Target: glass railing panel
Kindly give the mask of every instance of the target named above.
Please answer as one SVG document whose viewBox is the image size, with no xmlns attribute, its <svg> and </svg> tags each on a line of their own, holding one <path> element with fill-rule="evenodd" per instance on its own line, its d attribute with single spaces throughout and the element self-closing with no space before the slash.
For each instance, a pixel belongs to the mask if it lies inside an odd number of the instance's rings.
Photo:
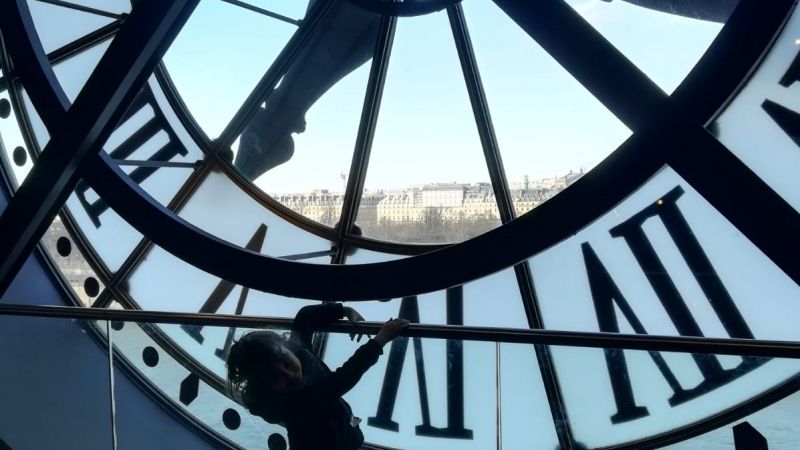
<svg viewBox="0 0 800 450">
<path fill-rule="evenodd" d="M 262 190 L 291 210 L 310 219 L 331 227 L 338 223 L 344 203 L 344 196 L 357 140 L 367 84 L 372 63 L 370 58 L 377 39 L 377 26 L 373 26 L 369 33 L 358 34 L 364 44 L 363 54 L 353 55 L 359 61 L 350 63 L 353 70 L 342 74 L 342 79 L 331 80 L 332 85 L 326 89 L 314 86 L 320 82 L 316 77 L 303 76 L 310 72 L 327 72 L 334 69 L 327 67 L 319 60 L 320 52 L 306 52 L 289 68 L 280 85 L 268 97 L 264 108 L 260 109 L 239 138 L 234 167 Z M 267 171 L 261 160 L 274 160 L 274 155 L 289 150 L 291 158 Z M 345 2 L 337 6 L 349 10 L 358 8 Z M 331 31 L 317 38 L 313 42 L 331 38 Z M 315 99 L 306 98 L 314 94 L 320 95 Z M 346 59 L 351 56 L 334 54 Z M 377 15 L 370 20 L 377 23 Z"/>
<path fill-rule="evenodd" d="M 111 394 L 107 345 L 99 330 L 105 328 L 105 322 L 92 322 L 70 319 L 14 316 L 0 316 L 0 354 L 4 355 L 0 376 L 0 397 L 3 403 L 0 413 L 0 441 L 6 445 L 0 447 L 18 449 L 27 448 L 52 449 L 69 447 L 74 444 L 86 449 L 99 450 L 113 448 Z"/>
<path fill-rule="evenodd" d="M 532 346 L 423 338 L 399 338 L 386 346 L 378 362 L 345 397 L 362 418 L 361 426 L 367 441 L 373 444 L 395 448 L 434 449 L 478 449 L 503 448 L 554 449 L 558 443 L 535 351 Z M 359 345 L 340 334 L 330 334 L 324 360 L 330 367 L 339 367 Z"/>
<path fill-rule="evenodd" d="M 110 136 L 102 147 L 127 175 L 157 201 L 165 206 L 169 205 L 178 191 L 201 164 L 204 154 L 196 142 L 191 138 L 184 125 L 176 115 L 174 108 L 168 101 L 160 84 L 153 75 L 148 82 L 136 96 Z M 86 186 L 79 185 L 75 192 L 86 192 Z"/>
<path fill-rule="evenodd" d="M 752 411 L 747 408 L 762 407 L 796 390 L 800 379 L 800 360 L 742 356 L 566 347 L 551 347 L 552 357 L 574 437 L 589 449 L 648 441 L 652 445 L 678 441 L 737 420 Z"/>
</svg>

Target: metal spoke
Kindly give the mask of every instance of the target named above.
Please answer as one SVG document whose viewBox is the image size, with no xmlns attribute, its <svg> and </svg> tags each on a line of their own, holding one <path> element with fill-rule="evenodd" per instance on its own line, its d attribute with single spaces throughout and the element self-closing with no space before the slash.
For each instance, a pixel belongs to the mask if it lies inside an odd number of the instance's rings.
<svg viewBox="0 0 800 450">
<path fill-rule="evenodd" d="M 147 2 L 139 3 L 114 40 L 73 106 L 68 108 L 68 102 L 61 92 L 52 99 L 57 85 L 53 73 L 38 42 L 27 5 L 21 0 L 17 0 L 4 14 L 0 22 L 5 30 L 15 30 L 30 53 L 21 53 L 37 61 L 27 62 L 28 66 L 38 66 L 39 78 L 35 90 L 28 86 L 28 91 L 41 91 L 50 103 L 48 111 L 53 137 L 26 181 L 17 192 L 0 218 L 0 234 L 14 237 L 0 242 L 0 293 L 5 292 L 22 264 L 45 231 L 78 181 L 80 164 L 89 155 L 98 151 L 129 103 L 138 91 L 197 4 L 197 0 L 177 1 L 173 3 Z"/>
<path fill-rule="evenodd" d="M 290 18 L 285 16 L 250 4 L 239 0 L 220 0 L 222 1 L 254 12 L 288 23 L 298 26 L 304 21 Z"/>
<path fill-rule="evenodd" d="M 80 11 L 90 13 L 95 15 L 117 19 L 121 17 L 122 15 L 95 8 L 90 7 L 61 0 L 35 0 L 39 2 L 50 4 L 66 8 Z"/>
<path fill-rule="evenodd" d="M 708 201 L 740 231 L 796 283 L 800 283 L 800 260 L 797 255 L 800 244 L 800 214 L 739 159 L 707 132 L 697 125 L 684 124 L 674 132 L 674 141 L 670 143 L 673 149 L 667 156 L 667 163 Z M 747 204 L 746 208 L 742 207 L 743 202 Z"/>
<path fill-rule="evenodd" d="M 46 56 L 52 65 L 57 64 L 90 48 L 108 39 L 116 33 L 123 22 L 123 19 L 119 19 L 86 35 L 55 50 Z M 11 72 L 0 78 L 0 92 L 6 90 L 9 84 L 17 79 L 15 72 Z"/>
<path fill-rule="evenodd" d="M 610 43 L 563 0 L 493 0 L 508 15 L 594 96 L 601 102 L 630 129 L 635 132 L 652 120 L 661 110 L 668 96 L 635 65 Z"/>
<path fill-rule="evenodd" d="M 274 88 L 313 36 L 321 31 L 319 25 L 323 18 L 329 14 L 336 0 L 319 1 L 308 15 L 303 27 L 299 28 L 289 41 L 236 113 L 233 118 L 215 141 L 214 152 L 218 152 L 223 149 L 229 148 L 238 137 L 255 114 L 268 95 Z"/>
<path fill-rule="evenodd" d="M 514 219 L 516 215 L 505 173 L 485 91 L 481 79 L 471 40 L 461 4 L 457 4 L 447 9 L 449 19 L 476 122 L 502 223 L 507 223 Z M 574 440 L 557 376 L 553 367 L 550 349 L 545 346 L 537 346 L 535 350 L 561 448 L 570 448 Z M 544 325 L 534 288 L 530 267 L 527 261 L 514 266 L 515 275 L 527 317 L 529 327 L 543 330 Z"/>
<path fill-rule="evenodd" d="M 349 176 L 347 182 L 339 224 L 337 231 L 337 253 L 332 260 L 332 264 L 343 264 L 346 257 L 348 244 L 341 239 L 350 233 L 356 220 L 365 182 L 372 145 L 382 99 L 384 85 L 390 59 L 397 19 L 392 17 L 383 17 L 380 26 L 367 87 Z"/>
</svg>

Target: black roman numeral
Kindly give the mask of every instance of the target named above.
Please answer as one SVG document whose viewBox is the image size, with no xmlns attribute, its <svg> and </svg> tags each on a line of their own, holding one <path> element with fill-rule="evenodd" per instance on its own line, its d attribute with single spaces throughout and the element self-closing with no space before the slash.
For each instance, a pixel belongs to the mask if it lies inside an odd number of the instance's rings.
<svg viewBox="0 0 800 450">
<path fill-rule="evenodd" d="M 796 144 L 800 146 L 800 114 L 770 100 L 765 100 L 762 104 L 762 108 L 772 119 Z"/>
<path fill-rule="evenodd" d="M 127 158 L 160 132 L 165 131 L 169 138 L 168 142 L 158 149 L 148 157 L 147 162 L 165 162 L 170 161 L 178 155 L 185 156 L 188 152 L 180 142 L 158 106 L 149 87 L 146 86 L 133 101 L 117 128 L 121 127 L 126 123 L 137 113 L 149 105 L 153 112 L 152 117 L 109 153 L 111 157 L 117 160 L 122 160 Z M 108 205 L 101 199 L 91 202 L 87 200 L 86 194 L 90 187 L 84 181 L 80 181 L 76 187 L 75 192 L 81 204 L 94 224 L 98 229 L 101 225 L 100 216 L 108 210 Z M 134 169 L 129 175 L 136 183 L 140 184 L 158 170 L 158 167 L 142 166 Z"/>
<path fill-rule="evenodd" d="M 200 313 L 216 313 L 235 287 L 235 284 L 226 280 L 221 280 L 212 292 L 199 310 Z M 263 245 L 268 227 L 262 223 L 250 239 L 245 247 L 249 250 L 260 252 Z M 216 349 L 215 355 L 221 359 L 226 361 L 236 328 L 230 328 L 227 335 L 225 342 L 221 348 Z M 202 335 L 203 325 L 195 325 L 185 324 L 180 327 L 196 341 L 201 344 L 204 342 L 204 336 Z M 236 315 L 241 315 L 249 293 L 249 287 L 243 287 L 238 300 L 235 312 Z"/>
<path fill-rule="evenodd" d="M 431 426 L 422 343 L 421 338 L 413 338 L 414 353 L 422 419 L 422 424 L 416 426 L 415 431 L 417 435 L 434 437 L 472 439 L 473 431 L 464 428 L 464 387 L 463 342 L 459 340 L 447 340 L 447 426 L 443 428 Z M 392 420 L 393 413 L 408 346 L 408 338 L 401 337 L 392 342 L 376 414 L 368 419 L 368 425 L 392 431 L 398 431 L 399 427 L 398 423 Z M 463 290 L 461 286 L 447 290 L 447 323 L 451 325 L 463 325 Z M 399 317 L 403 317 L 414 323 L 419 323 L 419 312 L 417 296 L 402 298 Z"/>
<path fill-rule="evenodd" d="M 798 52 L 787 70 L 784 74 L 779 81 L 779 84 L 784 87 L 788 87 L 796 81 L 800 81 L 800 52 Z"/>
<path fill-rule="evenodd" d="M 721 323 L 731 337 L 752 339 L 753 335 L 677 205 L 677 200 L 684 193 L 679 185 L 654 203 L 609 231 L 611 235 L 625 240 L 679 334 L 685 336 L 703 336 L 701 329 L 644 232 L 642 225 L 648 219 L 659 218 L 690 269 Z M 614 308 L 614 303 L 637 334 L 647 334 L 646 330 L 588 242 L 581 245 L 600 332 L 620 332 Z M 651 350 L 650 356 L 673 391 L 669 403 L 673 406 L 689 401 L 732 381 L 763 364 L 767 359 L 743 357 L 741 363 L 733 369 L 724 369 L 716 356 L 696 354 L 692 356 L 703 378 L 702 382 L 691 388 L 683 388 L 660 353 Z M 605 356 L 617 410 L 611 418 L 612 424 L 629 421 L 648 415 L 647 407 L 636 405 L 624 353 L 617 349 L 605 349 Z"/>
<path fill-rule="evenodd" d="M 198 312 L 203 313 L 216 313 L 231 293 L 236 285 L 226 280 L 221 280 L 212 291 Z M 257 252 L 261 252 L 268 228 L 266 224 L 260 224 L 244 248 Z M 282 256 L 281 258 L 294 261 L 316 258 L 322 256 L 332 256 L 336 250 L 329 249 L 320 251 Z M 232 327 L 228 331 L 224 344 L 215 350 L 215 355 L 224 361 L 227 359 L 236 329 Z M 204 326 L 185 324 L 180 327 L 198 343 L 203 344 L 206 338 L 202 335 Z M 245 286 L 241 290 L 234 314 L 241 315 L 249 294 L 249 288 Z"/>
<path fill-rule="evenodd" d="M 766 99 L 762 104 L 762 108 L 783 131 L 800 147 L 800 114 L 781 105 L 773 101 Z M 788 88 L 795 82 L 800 80 L 800 52 L 795 57 L 787 70 L 779 81 L 780 85 Z"/>
</svg>

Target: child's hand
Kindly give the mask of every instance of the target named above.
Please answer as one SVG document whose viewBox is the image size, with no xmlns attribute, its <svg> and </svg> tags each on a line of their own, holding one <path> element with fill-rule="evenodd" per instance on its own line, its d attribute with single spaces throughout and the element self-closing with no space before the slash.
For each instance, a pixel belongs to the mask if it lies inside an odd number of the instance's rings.
<svg viewBox="0 0 800 450">
<path fill-rule="evenodd" d="M 350 307 L 344 307 L 343 309 L 346 317 L 349 321 L 355 325 L 357 321 L 363 321 L 364 319 L 356 310 Z M 360 334 L 350 333 L 351 340 L 356 340 L 357 342 L 361 340 L 362 335 Z"/>
<path fill-rule="evenodd" d="M 378 333 L 373 339 L 376 342 L 382 347 L 387 343 L 397 337 L 404 329 L 408 327 L 410 322 L 406 319 L 400 318 L 395 319 L 391 319 L 384 324 Z"/>
</svg>

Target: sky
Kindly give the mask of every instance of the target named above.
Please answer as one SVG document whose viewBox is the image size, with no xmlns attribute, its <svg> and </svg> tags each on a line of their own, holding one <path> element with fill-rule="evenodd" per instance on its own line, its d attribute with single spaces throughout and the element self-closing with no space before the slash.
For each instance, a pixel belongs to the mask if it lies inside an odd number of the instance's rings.
<svg viewBox="0 0 800 450">
<path fill-rule="evenodd" d="M 597 101 L 490 0 L 464 0 L 463 5 L 509 182 L 521 182 L 526 175 L 535 180 L 593 167 L 631 135 L 628 129 Z M 488 173 L 445 11 L 420 17 L 399 19 L 366 181 L 368 190 L 387 189 L 434 182 L 488 182 Z M 211 137 L 217 136 L 297 27 L 220 2 L 204 0 L 165 57 L 166 64 L 189 109 Z M 569 0 L 569 4 L 666 91 L 671 92 L 694 65 L 721 28 L 719 24 L 678 17 L 634 6 L 621 1 Z M 289 162 L 270 171 L 255 182 L 267 192 L 307 192 L 317 188 L 341 191 L 350 166 L 369 68 L 367 63 L 330 89 L 307 113 L 307 131 L 295 136 L 295 155 Z M 254 1 L 257 5 L 294 18 L 302 18 L 307 3 L 295 0 Z"/>
</svg>

